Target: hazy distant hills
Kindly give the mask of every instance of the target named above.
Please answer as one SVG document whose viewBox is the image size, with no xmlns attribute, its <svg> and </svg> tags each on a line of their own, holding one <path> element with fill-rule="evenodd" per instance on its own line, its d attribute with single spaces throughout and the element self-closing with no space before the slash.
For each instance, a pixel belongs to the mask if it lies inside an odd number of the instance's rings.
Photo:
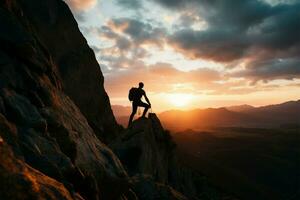
<svg viewBox="0 0 300 200">
<path fill-rule="evenodd" d="M 240 112 L 248 111 L 254 109 L 256 108 L 250 105 L 244 104 L 245 105 L 231 106 L 225 108 L 231 111 L 238 112 Z"/>
<path fill-rule="evenodd" d="M 237 112 L 231 111 L 226 108 L 209 108 L 207 109 L 198 109 L 187 111 L 179 111 L 177 110 L 167 111 L 160 114 L 160 119 L 167 129 L 175 130 L 179 131 L 187 129 L 201 129 L 207 127 L 212 127 L 243 126 L 257 126 L 257 120 L 250 115 L 241 112 Z"/>
<path fill-rule="evenodd" d="M 116 118 L 117 117 L 122 117 L 129 116 L 131 112 L 131 107 L 127 106 L 117 105 L 112 105 L 111 108 L 112 106 L 112 110 Z"/>
<path fill-rule="evenodd" d="M 159 116 L 162 122 L 167 129 L 179 131 L 179 130 L 192 129 L 201 129 L 207 127 L 228 127 L 232 126 L 239 127 L 278 127 L 282 126 L 287 127 L 296 126 L 300 126 L 300 100 L 296 101 L 291 101 L 280 104 L 264 106 L 262 107 L 255 107 L 248 105 L 242 105 L 219 108 L 196 109 L 187 111 L 175 110 L 166 111 L 159 114 Z M 126 126 L 127 124 L 128 117 L 131 111 L 131 107 L 119 106 L 112 106 L 113 111 L 119 123 Z"/>
<path fill-rule="evenodd" d="M 281 104 L 265 106 L 261 107 L 254 107 L 247 105 L 238 106 L 234 106 L 226 108 L 220 108 L 198 109 L 187 111 L 181 111 L 175 110 L 171 111 L 167 111 L 160 114 L 160 118 L 165 126 L 171 130 L 198 129 L 206 127 L 226 127 L 230 126 L 241 127 L 276 127 L 285 126 L 283 127 L 300 126 L 300 100 L 297 101 L 293 101 L 287 102 Z"/>
</svg>

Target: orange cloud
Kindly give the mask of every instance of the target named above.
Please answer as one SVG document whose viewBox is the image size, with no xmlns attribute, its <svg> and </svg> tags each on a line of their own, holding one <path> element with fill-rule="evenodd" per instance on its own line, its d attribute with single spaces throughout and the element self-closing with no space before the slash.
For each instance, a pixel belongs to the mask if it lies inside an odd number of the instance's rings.
<svg viewBox="0 0 300 200">
<path fill-rule="evenodd" d="M 97 0 L 65 0 L 66 2 L 73 10 L 78 11 L 82 11 L 87 10 L 95 6 L 97 2 Z"/>
</svg>

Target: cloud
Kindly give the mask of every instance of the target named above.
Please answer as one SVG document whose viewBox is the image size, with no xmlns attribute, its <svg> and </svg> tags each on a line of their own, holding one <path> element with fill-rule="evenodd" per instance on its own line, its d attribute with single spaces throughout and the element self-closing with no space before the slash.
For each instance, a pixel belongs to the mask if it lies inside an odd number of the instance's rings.
<svg viewBox="0 0 300 200">
<path fill-rule="evenodd" d="M 213 91 L 218 90 L 220 84 L 216 83 L 216 82 L 224 79 L 223 74 L 220 72 L 207 68 L 202 68 L 194 70 L 188 71 L 182 71 L 175 68 L 172 64 L 168 63 L 156 63 L 152 65 L 147 65 L 141 62 L 139 63 L 132 63 L 131 67 L 124 70 L 118 71 L 118 73 L 112 72 L 105 75 L 106 79 L 105 86 L 110 93 L 114 96 L 120 97 L 124 96 L 128 92 L 128 88 L 137 85 L 140 81 L 144 82 L 147 90 L 153 93 L 200 93 L 204 91 L 209 89 Z"/>
<path fill-rule="evenodd" d="M 150 55 L 149 51 L 146 48 L 150 46 L 154 46 L 162 48 L 163 41 L 165 32 L 165 30 L 160 28 L 155 27 L 149 23 L 139 21 L 139 20 L 128 18 L 116 18 L 114 19 L 110 19 L 106 24 L 101 27 L 97 29 L 97 33 L 101 40 L 102 41 L 108 41 L 112 44 L 103 48 L 98 48 L 96 52 L 99 56 L 102 63 L 106 63 L 112 71 L 117 72 L 124 69 L 128 68 L 132 68 L 136 65 L 143 65 L 142 59 Z M 89 31 L 95 31 L 93 29 Z"/>
<path fill-rule="evenodd" d="M 247 78 L 252 80 L 255 82 L 260 80 L 267 81 L 278 79 L 284 79 L 291 80 L 296 78 L 300 78 L 300 59 L 298 58 L 290 58 L 286 59 L 281 59 L 265 60 L 261 61 L 253 62 L 248 65 L 245 70 L 240 71 L 233 74 L 234 76 Z"/>
<path fill-rule="evenodd" d="M 278 86 L 269 84 L 274 80 L 283 79 L 291 80 L 300 77 L 300 3 L 282 3 L 270 4 L 262 0 L 245 0 L 241 1 L 231 0 L 226 1 L 216 0 L 151 0 L 177 13 L 175 25 L 171 31 L 163 27 L 163 23 L 156 23 L 136 18 L 123 17 L 110 19 L 102 26 L 93 30 L 105 44 L 101 47 L 93 47 L 100 61 L 106 79 L 105 84 L 111 96 L 118 97 L 126 96 L 129 88 L 141 81 L 145 82 L 147 90 L 155 93 L 164 92 L 171 92 L 202 93 L 214 95 L 221 94 L 248 94 L 254 92 L 276 90 Z M 224 64 L 224 68 L 218 71 L 201 66 L 198 70 L 184 71 L 176 69 L 171 63 L 159 62 L 150 65 L 148 59 L 153 51 L 153 47 L 163 49 L 166 45 L 189 59 L 195 59 L 210 60 Z M 143 1 L 117 0 L 119 5 L 129 8 L 143 8 Z M 206 25 L 200 28 L 195 27 L 195 23 L 203 23 Z"/>
<path fill-rule="evenodd" d="M 196 0 L 153 0 L 153 1 L 158 3 L 165 7 L 173 9 L 185 8 L 186 5 L 192 3 L 196 2 Z"/>
<path fill-rule="evenodd" d="M 161 40 L 167 31 L 163 28 L 159 28 L 155 27 L 149 23 L 130 18 L 117 18 L 115 19 L 111 19 L 108 23 L 108 28 L 115 32 L 118 32 L 127 36 L 135 43 L 137 44 L 141 44 L 143 43 L 160 45 L 161 44 Z"/>
<path fill-rule="evenodd" d="M 292 49 L 296 49 L 295 53 L 299 53 L 300 45 L 299 47 L 300 39 L 298 36 L 300 33 L 300 4 L 288 5 L 280 4 L 273 7 L 260 1 L 247 1 L 228 1 L 220 3 L 224 1 L 211 1 L 212 3 L 204 3 L 202 9 L 199 8 L 199 16 L 204 17 L 208 24 L 208 29 L 200 31 L 189 28 L 177 31 L 169 37 L 169 42 L 174 48 L 188 57 L 194 59 L 201 58 L 213 60 L 219 62 L 229 62 L 243 58 L 248 58 L 252 53 L 256 54 L 262 52 L 268 52 L 272 54 L 281 50 L 282 56 Z"/>
<path fill-rule="evenodd" d="M 219 62 L 229 62 L 241 58 L 246 54 L 249 43 L 243 36 L 236 33 L 230 31 L 216 30 L 197 31 L 190 29 L 185 29 L 177 32 L 173 35 L 168 38 L 168 44 L 172 46 L 173 48 L 187 57 L 193 59 L 199 59 L 197 58 L 212 60 Z"/>
<path fill-rule="evenodd" d="M 117 4 L 118 5 L 126 9 L 130 9 L 134 10 L 142 8 L 143 6 L 142 0 L 115 0 Z"/>
<path fill-rule="evenodd" d="M 204 59 L 222 63 L 226 66 L 235 67 L 245 66 L 245 68 L 233 74 L 228 74 L 227 77 L 231 76 L 244 78 L 255 83 L 260 80 L 267 81 L 279 79 L 288 79 L 299 78 L 300 61 L 300 5 L 299 1 L 271 0 L 264 1 L 258 0 L 245 0 L 241 1 L 229 0 L 228 1 L 216 0 L 211 1 L 205 0 L 152 0 L 170 10 L 175 10 L 181 14 L 180 20 L 182 21 L 181 26 L 172 34 L 168 36 L 167 41 L 169 45 L 189 59 Z M 206 30 L 196 30 L 192 27 L 193 23 L 197 17 L 204 20 L 207 24 Z"/>
<path fill-rule="evenodd" d="M 65 0 L 65 1 L 72 9 L 73 10 L 76 12 L 84 11 L 89 9 L 95 6 L 97 2 L 97 0 Z"/>
<path fill-rule="evenodd" d="M 126 97 L 129 88 L 136 86 L 141 81 L 145 83 L 145 89 L 152 94 L 169 93 L 203 94 L 208 95 L 240 95 L 254 93 L 260 91 L 270 91 L 278 89 L 279 86 L 275 84 L 271 84 L 260 82 L 255 85 L 243 78 L 241 80 L 240 76 L 235 74 L 236 78 L 233 75 L 229 76 L 223 72 L 221 72 L 207 68 L 200 68 L 195 70 L 183 71 L 177 69 L 169 63 L 158 63 L 151 65 L 146 65 L 143 63 L 133 63 L 132 67 L 117 72 L 119 73 L 112 72 L 105 75 L 106 79 L 105 84 L 106 89 L 111 93 L 109 94 L 117 98 L 121 98 Z"/>
</svg>

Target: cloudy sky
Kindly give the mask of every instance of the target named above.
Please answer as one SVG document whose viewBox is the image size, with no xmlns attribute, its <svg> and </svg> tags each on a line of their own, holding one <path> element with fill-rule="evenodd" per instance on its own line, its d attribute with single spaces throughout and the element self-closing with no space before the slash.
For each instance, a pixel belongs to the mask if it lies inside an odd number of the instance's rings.
<svg viewBox="0 0 300 200">
<path fill-rule="evenodd" d="M 65 0 L 70 6 L 78 22 L 80 28 L 95 53 L 105 77 L 105 87 L 109 95 L 112 104 L 130 105 L 127 97 L 129 89 L 142 80 L 145 84 L 145 89 L 155 111 L 178 108 L 187 109 L 198 107 L 215 107 L 241 104 L 262 105 L 271 104 L 300 99 L 300 0 Z"/>
</svg>

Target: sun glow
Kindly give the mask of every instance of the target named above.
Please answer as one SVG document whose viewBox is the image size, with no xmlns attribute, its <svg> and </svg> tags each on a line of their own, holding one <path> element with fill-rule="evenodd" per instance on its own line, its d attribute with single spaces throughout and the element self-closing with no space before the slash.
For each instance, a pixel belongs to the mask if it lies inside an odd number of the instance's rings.
<svg viewBox="0 0 300 200">
<path fill-rule="evenodd" d="M 193 95 L 189 94 L 181 93 L 176 93 L 174 94 L 170 94 L 169 96 L 169 100 L 171 103 L 172 104 L 176 107 L 184 107 L 188 106 L 188 105 L 191 101 L 193 99 Z"/>
</svg>

